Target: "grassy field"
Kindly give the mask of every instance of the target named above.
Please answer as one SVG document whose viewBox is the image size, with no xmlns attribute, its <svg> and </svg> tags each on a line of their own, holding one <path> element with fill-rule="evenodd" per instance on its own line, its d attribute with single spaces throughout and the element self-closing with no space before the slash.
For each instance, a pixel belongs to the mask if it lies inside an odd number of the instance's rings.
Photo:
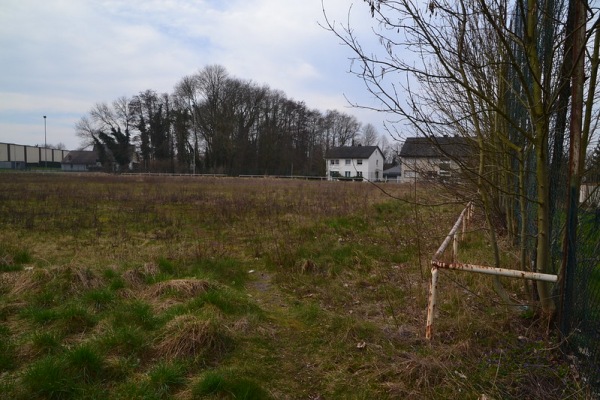
<svg viewBox="0 0 600 400">
<path fill-rule="evenodd" d="M 429 272 L 428 261 L 463 208 L 429 188 L 418 188 L 418 200 L 447 204 L 434 207 L 414 207 L 414 189 L 397 185 L 376 186 L 368 184 L 251 179 L 4 173 L 0 174 L 0 397 L 8 399 L 199 399 L 543 399 L 584 398 L 575 373 L 565 361 L 532 313 L 518 314 L 499 303 L 487 277 L 447 272 L 441 273 L 439 309 L 432 343 L 424 339 Z M 480 226 L 475 225 L 460 248 L 463 260 L 485 262 L 491 257 Z M 514 298 L 524 298 L 521 282 L 505 281 Z M 513 259 L 508 253 L 503 256 L 508 268 Z"/>
</svg>

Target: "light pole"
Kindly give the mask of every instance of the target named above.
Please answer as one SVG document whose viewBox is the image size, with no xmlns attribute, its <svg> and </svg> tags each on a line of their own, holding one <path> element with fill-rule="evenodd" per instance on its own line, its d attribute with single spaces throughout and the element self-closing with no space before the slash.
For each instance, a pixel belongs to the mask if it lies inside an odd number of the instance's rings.
<svg viewBox="0 0 600 400">
<path fill-rule="evenodd" d="M 44 132 L 45 136 L 44 153 L 45 167 L 47 170 L 47 148 L 46 150 L 47 143 L 46 126 L 46 117 L 45 115 L 43 116 L 44 120 Z"/>
</svg>

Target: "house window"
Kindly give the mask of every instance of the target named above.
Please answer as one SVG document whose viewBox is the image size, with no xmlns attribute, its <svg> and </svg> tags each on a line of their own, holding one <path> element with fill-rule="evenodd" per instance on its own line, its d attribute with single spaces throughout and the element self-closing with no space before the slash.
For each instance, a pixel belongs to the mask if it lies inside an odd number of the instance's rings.
<svg viewBox="0 0 600 400">
<path fill-rule="evenodd" d="M 351 160 L 350 159 L 346 159 L 345 161 L 345 165 L 351 165 Z"/>
<path fill-rule="evenodd" d="M 351 172 L 349 171 L 345 171 L 345 177 L 349 178 L 350 176 L 351 178 Z"/>
<path fill-rule="evenodd" d="M 334 165 L 334 160 L 332 160 L 334 159 L 330 160 L 330 165 Z"/>
<path fill-rule="evenodd" d="M 379 162 L 378 158 L 376 161 L 376 165 L 378 165 L 378 160 Z"/>
<path fill-rule="evenodd" d="M 330 161 L 330 165 L 339 165 L 339 160 L 337 160 L 331 159 Z"/>
<path fill-rule="evenodd" d="M 358 159 L 357 161 L 357 165 L 362 165 L 363 161 L 362 159 Z"/>
<path fill-rule="evenodd" d="M 361 171 L 357 171 L 357 176 L 359 177 L 363 177 L 363 172 Z"/>
</svg>

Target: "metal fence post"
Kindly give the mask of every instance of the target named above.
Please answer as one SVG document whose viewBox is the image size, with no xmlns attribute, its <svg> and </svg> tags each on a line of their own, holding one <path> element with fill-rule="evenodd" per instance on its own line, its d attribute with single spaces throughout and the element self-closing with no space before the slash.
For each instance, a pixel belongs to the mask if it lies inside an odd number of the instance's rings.
<svg viewBox="0 0 600 400">
<path fill-rule="evenodd" d="M 430 340 L 432 337 L 433 325 L 433 321 L 436 303 L 437 289 L 438 271 L 437 267 L 433 266 L 431 272 L 431 281 L 429 290 L 428 309 L 427 316 L 426 335 L 426 339 Z"/>
</svg>

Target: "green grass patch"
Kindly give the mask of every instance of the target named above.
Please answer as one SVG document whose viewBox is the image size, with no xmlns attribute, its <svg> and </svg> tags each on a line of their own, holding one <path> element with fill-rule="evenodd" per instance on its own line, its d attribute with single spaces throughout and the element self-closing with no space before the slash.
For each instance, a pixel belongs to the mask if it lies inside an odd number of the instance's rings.
<svg viewBox="0 0 600 400">
<path fill-rule="evenodd" d="M 205 373 L 198 383 L 192 388 L 193 399 L 200 399 L 208 397 L 213 397 L 229 399 L 263 400 L 272 398 L 267 391 L 262 388 L 257 382 L 239 375 L 226 371 L 213 371 Z"/>
<path fill-rule="evenodd" d="M 150 305 L 142 301 L 123 302 L 112 314 L 113 327 L 137 327 L 149 331 L 157 328 L 161 322 L 159 318 L 155 314 Z"/>
<path fill-rule="evenodd" d="M 55 355 L 49 355 L 33 362 L 25 372 L 22 378 L 22 384 L 24 389 L 29 396 L 39 398 L 60 399 L 106 397 L 104 388 L 98 386 L 109 374 L 103 356 L 95 349 L 86 344 L 73 348 L 67 352 Z"/>
<path fill-rule="evenodd" d="M 108 309 L 116 303 L 116 296 L 113 290 L 106 287 L 103 288 L 90 290 L 84 294 L 83 298 L 86 304 L 92 307 L 97 311 L 102 311 Z"/>
<path fill-rule="evenodd" d="M 0 373 L 7 371 L 12 370 L 16 367 L 17 363 L 16 357 L 15 346 L 12 341 L 10 333 L 6 327 L 0 327 Z"/>
<path fill-rule="evenodd" d="M 9 272 L 20 271 L 23 269 L 23 265 L 31 263 L 33 259 L 29 250 L 1 243 L 0 244 L 0 272 Z"/>
<path fill-rule="evenodd" d="M 186 366 L 180 362 L 160 362 L 153 367 L 148 373 L 149 381 L 149 385 L 153 390 L 155 394 L 161 398 L 168 398 L 174 391 L 183 386 L 186 381 Z"/>
<path fill-rule="evenodd" d="M 54 331 L 49 330 L 45 331 L 38 331 L 33 334 L 30 341 L 33 351 L 37 354 L 48 354 L 55 353 L 61 350 L 62 346 L 62 335 Z"/>
<path fill-rule="evenodd" d="M 151 337 L 139 327 L 133 326 L 120 326 L 115 328 L 111 328 L 105 331 L 97 340 L 100 346 L 105 352 L 109 352 L 115 354 L 127 356 L 140 356 L 146 352 L 150 345 L 149 341 Z"/>
<path fill-rule="evenodd" d="M 261 314 L 261 309 L 255 304 L 242 292 L 225 287 L 217 287 L 215 288 L 209 288 L 206 292 L 199 295 L 192 301 L 192 303 L 199 304 L 209 304 L 216 307 L 225 314 L 232 315 L 257 314 Z"/>
<path fill-rule="evenodd" d="M 209 279 L 231 286 L 238 288 L 242 288 L 247 280 L 248 278 L 248 271 L 239 260 L 228 258 L 223 258 L 207 259 L 203 258 L 195 261 L 189 267 L 189 273 L 198 278 L 203 279 Z"/>
</svg>

